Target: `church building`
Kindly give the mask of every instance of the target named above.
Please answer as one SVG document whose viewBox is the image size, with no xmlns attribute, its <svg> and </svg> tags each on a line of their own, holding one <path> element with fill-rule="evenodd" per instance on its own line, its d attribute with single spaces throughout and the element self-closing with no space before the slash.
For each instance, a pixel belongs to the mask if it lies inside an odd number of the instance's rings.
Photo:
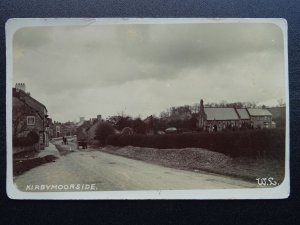
<svg viewBox="0 0 300 225">
<path fill-rule="evenodd" d="M 253 109 L 249 108 L 222 107 L 204 107 L 204 103 L 202 98 L 200 102 L 200 107 L 198 119 L 198 127 L 203 130 L 211 132 L 214 131 L 231 130 L 235 130 L 245 128 L 274 128 L 274 122 L 272 122 L 272 114 L 266 109 L 261 109 L 257 108 Z"/>
</svg>

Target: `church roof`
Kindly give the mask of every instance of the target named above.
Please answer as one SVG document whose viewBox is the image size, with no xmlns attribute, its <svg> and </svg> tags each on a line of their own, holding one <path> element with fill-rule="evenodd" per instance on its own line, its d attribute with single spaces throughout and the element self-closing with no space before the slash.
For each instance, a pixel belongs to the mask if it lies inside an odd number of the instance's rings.
<svg viewBox="0 0 300 225">
<path fill-rule="evenodd" d="M 253 108 L 249 108 L 248 111 L 251 117 L 252 116 L 272 116 L 272 114 L 266 109 Z"/>
<path fill-rule="evenodd" d="M 233 108 L 218 108 L 212 107 L 214 108 L 206 108 L 208 107 L 204 108 L 205 113 L 207 116 L 207 120 L 239 120 L 239 117 L 235 109 Z"/>
<path fill-rule="evenodd" d="M 246 108 L 240 108 L 238 109 L 237 110 L 238 114 L 240 115 L 240 119 L 245 120 L 246 119 L 250 119 L 249 113 L 248 113 Z"/>
</svg>

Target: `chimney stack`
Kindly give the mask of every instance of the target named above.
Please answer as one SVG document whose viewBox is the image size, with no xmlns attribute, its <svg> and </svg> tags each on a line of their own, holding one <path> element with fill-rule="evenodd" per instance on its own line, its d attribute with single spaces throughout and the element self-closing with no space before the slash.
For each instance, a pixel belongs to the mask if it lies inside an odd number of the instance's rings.
<svg viewBox="0 0 300 225">
<path fill-rule="evenodd" d="M 200 113 L 204 113 L 204 102 L 202 98 L 200 101 Z"/>
<path fill-rule="evenodd" d="M 15 85 L 16 91 L 23 90 L 21 91 L 26 92 L 26 88 L 25 83 L 16 83 Z"/>
</svg>

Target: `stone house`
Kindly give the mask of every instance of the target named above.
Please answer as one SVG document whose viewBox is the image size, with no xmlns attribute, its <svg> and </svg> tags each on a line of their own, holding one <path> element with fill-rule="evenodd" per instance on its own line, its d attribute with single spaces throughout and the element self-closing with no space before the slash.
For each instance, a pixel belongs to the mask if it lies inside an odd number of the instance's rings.
<svg viewBox="0 0 300 225">
<path fill-rule="evenodd" d="M 87 131 L 88 138 L 88 142 L 94 142 L 92 141 L 96 140 L 96 131 L 99 125 L 100 124 L 104 122 L 101 120 L 93 120 L 91 121 L 90 122 L 90 126 L 86 129 Z"/>
<path fill-rule="evenodd" d="M 240 123 L 239 127 L 242 128 L 250 128 L 252 127 L 251 124 L 250 116 L 248 111 L 247 108 L 237 108 L 236 110 L 238 114 L 240 119 Z"/>
<path fill-rule="evenodd" d="M 203 130 L 211 132 L 212 131 L 219 131 L 229 129 L 233 130 L 237 129 L 248 128 L 270 128 L 274 127 L 274 123 L 272 120 L 272 115 L 267 109 L 249 108 L 240 108 L 238 109 L 234 107 L 204 107 L 203 100 L 200 100 L 200 107 L 198 119 L 198 127 Z"/>
<path fill-rule="evenodd" d="M 41 103 L 30 95 L 30 94 L 25 92 L 25 83 L 17 83 L 15 87 L 12 91 L 13 95 L 13 102 L 12 107 L 13 105 L 12 125 L 13 137 L 26 137 L 29 132 L 35 132 L 39 137 L 38 150 L 44 149 L 44 148 L 49 145 L 49 122 L 47 113 L 47 109 L 44 104 Z"/>
<path fill-rule="evenodd" d="M 272 114 L 266 109 L 252 108 L 248 108 L 247 110 L 249 114 L 251 122 L 251 126 L 253 126 L 253 128 L 271 128 L 275 126 L 273 125 L 272 124 Z"/>
<path fill-rule="evenodd" d="M 83 139 L 87 140 L 88 138 L 88 130 L 90 127 L 91 126 L 90 121 L 84 121 L 80 123 L 78 127 L 77 125 L 76 132 L 77 140 L 81 140 Z"/>
<path fill-rule="evenodd" d="M 200 103 L 200 108 L 198 120 L 198 126 L 199 128 L 209 132 L 214 131 L 219 131 L 227 129 L 232 129 L 239 128 L 241 123 L 240 122 L 240 118 L 235 108 L 227 107 L 229 108 L 221 107 L 204 107 L 203 100 L 201 100 Z"/>
</svg>

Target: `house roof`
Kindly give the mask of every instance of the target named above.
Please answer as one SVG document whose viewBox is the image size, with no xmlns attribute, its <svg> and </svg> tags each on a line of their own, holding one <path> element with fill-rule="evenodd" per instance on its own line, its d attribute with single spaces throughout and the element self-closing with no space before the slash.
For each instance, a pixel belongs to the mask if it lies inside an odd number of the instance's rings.
<svg viewBox="0 0 300 225">
<path fill-rule="evenodd" d="M 233 108 L 204 108 L 205 113 L 207 116 L 207 120 L 239 120 L 239 117 L 235 109 Z"/>
<path fill-rule="evenodd" d="M 248 113 L 246 108 L 239 108 L 241 109 L 236 109 L 239 115 L 240 115 L 240 119 L 243 119 L 241 120 L 246 119 L 250 119 L 250 117 Z"/>
<path fill-rule="evenodd" d="M 48 111 L 45 105 L 40 102 L 31 96 L 27 93 L 22 90 L 19 89 L 18 92 L 14 87 L 13 89 L 13 95 L 19 99 L 23 98 L 27 105 L 31 106 L 30 107 L 39 111 L 43 111 L 41 110 L 42 108 L 45 109 L 47 111 Z"/>
<path fill-rule="evenodd" d="M 77 123 L 76 126 L 79 127 L 84 124 L 85 121 L 81 121 Z"/>
<path fill-rule="evenodd" d="M 103 121 L 97 120 L 95 122 L 94 120 L 92 124 L 89 125 L 91 126 L 88 126 L 87 130 L 86 128 L 87 131 L 96 127 L 101 123 L 103 123 Z"/>
<path fill-rule="evenodd" d="M 91 125 L 89 121 L 83 121 L 83 122 L 80 126 L 76 127 L 80 129 L 82 128 L 89 129 L 87 128 L 91 127 Z"/>
<path fill-rule="evenodd" d="M 251 117 L 252 116 L 272 116 L 272 114 L 266 109 L 253 108 L 249 108 L 247 109 Z"/>
</svg>

